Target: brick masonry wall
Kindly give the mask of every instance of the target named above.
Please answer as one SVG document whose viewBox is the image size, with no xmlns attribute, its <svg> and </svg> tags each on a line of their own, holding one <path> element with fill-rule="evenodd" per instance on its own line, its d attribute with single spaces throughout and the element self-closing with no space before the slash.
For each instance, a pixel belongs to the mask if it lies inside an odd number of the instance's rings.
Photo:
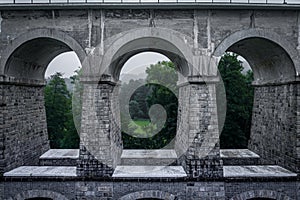
<svg viewBox="0 0 300 200">
<path fill-rule="evenodd" d="M 297 85 L 293 84 L 285 84 L 287 85 L 271 86 L 267 86 L 255 87 L 255 95 L 254 100 L 251 133 L 251 137 L 248 148 L 260 155 L 264 164 L 277 164 L 299 173 L 299 160 L 297 160 L 297 135 L 297 128 L 296 124 L 297 120 L 297 103 L 296 99 L 297 93 Z"/>
<path fill-rule="evenodd" d="M 5 164 L 4 171 L 7 171 L 22 165 L 38 165 L 38 157 L 49 149 L 49 145 L 46 122 L 46 116 L 44 104 L 44 98 L 43 91 L 44 87 L 40 86 L 1 85 L 0 86 L 1 95 L 0 102 L 1 110 L 0 119 L 1 117 L 0 128 L 1 132 L 0 139 L 0 159 L 4 160 Z"/>
</svg>

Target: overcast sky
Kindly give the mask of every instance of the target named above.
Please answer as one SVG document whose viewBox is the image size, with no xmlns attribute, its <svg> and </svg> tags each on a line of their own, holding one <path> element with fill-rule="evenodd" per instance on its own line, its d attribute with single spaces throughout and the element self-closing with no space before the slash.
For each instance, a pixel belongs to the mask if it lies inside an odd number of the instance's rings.
<svg viewBox="0 0 300 200">
<path fill-rule="evenodd" d="M 54 59 L 52 60 L 47 69 L 46 74 L 46 78 L 56 73 L 57 72 L 62 72 L 64 77 L 69 77 L 73 75 L 75 70 L 79 68 L 81 65 L 79 60 L 77 56 L 74 52 L 69 52 L 61 54 Z M 127 61 L 122 69 L 121 73 L 138 74 L 145 72 L 146 66 L 147 68 L 150 64 L 154 64 L 160 61 L 169 60 L 167 57 L 161 54 L 152 52 L 145 52 L 136 55 L 132 57 Z"/>
<path fill-rule="evenodd" d="M 74 52 L 69 52 L 61 54 L 51 61 L 47 69 L 45 77 L 47 78 L 57 72 L 61 72 L 63 75 L 63 77 L 69 77 L 73 75 L 74 75 L 74 71 L 79 68 L 81 64 L 77 56 Z M 146 68 L 151 64 L 155 64 L 159 61 L 169 61 L 169 59 L 165 56 L 161 54 L 152 52 L 145 52 L 136 55 L 132 57 L 127 61 L 122 69 L 121 74 L 123 73 L 130 74 L 139 74 L 145 72 Z M 246 61 L 246 60 L 241 57 L 238 58 L 243 62 L 243 66 L 247 69 L 246 70 L 250 69 L 249 65 Z"/>
<path fill-rule="evenodd" d="M 63 77 L 69 77 L 73 75 L 75 70 L 82 66 L 79 60 L 79 59 L 75 53 L 76 52 L 65 52 L 67 53 L 60 54 L 49 63 L 45 76 L 47 78 L 57 72 L 61 72 L 63 75 Z"/>
</svg>

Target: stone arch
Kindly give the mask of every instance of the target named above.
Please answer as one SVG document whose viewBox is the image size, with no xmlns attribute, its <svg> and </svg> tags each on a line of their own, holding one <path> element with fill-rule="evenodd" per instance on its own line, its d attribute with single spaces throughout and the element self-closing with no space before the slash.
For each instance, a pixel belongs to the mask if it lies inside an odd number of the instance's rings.
<svg viewBox="0 0 300 200">
<path fill-rule="evenodd" d="M 300 71 L 299 56 L 296 47 L 291 44 L 276 33 L 269 30 L 259 29 L 250 29 L 236 32 L 224 39 L 217 47 L 214 52 L 214 56 L 220 56 L 227 51 L 236 53 L 244 57 L 253 69 L 254 77 L 254 99 L 252 113 L 252 117 L 250 139 L 248 144 L 248 148 L 261 156 L 261 163 L 268 164 L 274 164 L 279 165 L 295 172 L 299 172 L 298 162 L 299 158 L 296 149 L 297 128 L 296 126 L 297 116 L 294 111 L 298 109 L 297 100 L 297 95 L 298 81 L 297 77 Z M 281 113 L 280 120 L 275 113 Z M 281 101 L 281 104 L 276 103 Z"/>
<path fill-rule="evenodd" d="M 50 61 L 58 55 L 64 52 L 70 51 L 74 51 L 77 55 L 82 63 L 85 58 L 86 54 L 84 50 L 80 44 L 73 38 L 67 34 L 61 31 L 52 29 L 35 29 L 24 33 L 12 40 L 7 47 L 2 53 L 0 63 L 1 65 L 0 70 L 0 74 L 17 78 L 28 79 L 43 80 L 46 69 Z"/>
<path fill-rule="evenodd" d="M 298 54 L 295 47 L 285 40 L 279 35 L 275 33 L 268 30 L 260 29 L 251 29 L 249 30 L 244 30 L 236 32 L 225 38 L 217 47 L 214 52 L 214 56 L 219 56 L 223 55 L 226 51 L 230 51 L 238 54 L 244 57 L 248 61 L 252 68 L 254 73 L 255 84 L 276 83 L 281 82 L 295 81 L 296 75 L 298 76 L 300 71 L 299 58 Z M 267 57 L 264 55 L 268 55 Z"/>
<path fill-rule="evenodd" d="M 140 191 L 128 194 L 120 198 L 119 200 L 135 200 L 149 198 L 153 198 L 167 200 L 174 200 L 179 199 L 176 196 L 170 193 L 162 191 L 156 190 L 147 190 L 145 191 Z"/>
<path fill-rule="evenodd" d="M 244 192 L 233 197 L 229 200 L 248 200 L 257 198 L 274 199 L 282 199 L 291 200 L 293 199 L 286 195 L 285 194 L 270 190 L 254 190 L 250 191 Z"/>
<path fill-rule="evenodd" d="M 35 198 L 50 198 L 54 200 L 69 200 L 65 196 L 57 192 L 55 192 L 47 190 L 29 190 L 20 193 L 14 196 L 7 199 L 8 200 L 21 200 Z"/>
<path fill-rule="evenodd" d="M 84 110 L 82 114 L 83 118 L 93 112 L 98 119 L 109 119 L 109 125 L 115 129 L 108 129 L 111 138 L 102 143 L 112 144 L 113 148 L 107 145 L 101 149 L 96 147 L 80 150 L 81 155 L 90 153 L 98 158 L 99 162 L 105 162 L 104 170 L 96 170 L 82 163 L 83 169 L 78 170 L 80 175 L 91 174 L 94 176 L 103 172 L 109 172 L 119 164 L 122 151 L 122 141 L 120 128 L 120 113 L 117 103 L 118 94 L 114 93 L 116 91 L 119 74 L 124 63 L 133 55 L 146 51 L 152 51 L 163 54 L 173 61 L 179 72 L 184 76 L 179 76 L 179 83 L 185 83 L 179 85 L 179 93 L 178 100 L 180 107 L 178 107 L 179 113 L 177 116 L 178 127 L 175 140 L 175 150 L 178 157 L 182 156 L 180 161 L 182 166 L 188 168 L 183 154 L 187 152 L 188 147 L 195 144 L 194 141 L 188 139 L 203 131 L 207 130 L 208 123 L 196 125 L 192 131 L 188 125 L 190 121 L 195 120 L 195 122 L 202 120 L 202 116 L 193 117 L 189 114 L 189 110 L 192 105 L 188 103 L 190 98 L 195 98 L 195 104 L 200 105 L 207 106 L 214 101 L 213 93 L 215 84 L 215 77 L 209 77 L 207 82 L 201 76 L 202 74 L 196 72 L 201 65 L 208 65 L 212 58 L 210 54 L 204 55 L 194 55 L 194 40 L 186 35 L 170 29 L 151 27 L 126 31 L 107 39 L 94 49 L 89 56 L 89 62 L 95 64 L 95 56 L 99 56 L 100 62 L 97 68 L 88 68 L 83 72 L 88 95 L 95 97 L 92 104 L 96 105 L 97 99 L 102 89 L 107 96 L 103 101 L 109 108 L 106 116 L 97 114 L 92 107 Z M 200 155 L 199 151 L 203 155 L 218 151 L 210 151 L 214 148 L 218 149 L 218 145 L 210 145 L 211 149 L 207 147 L 199 148 L 194 155 Z M 94 142 L 87 135 L 92 135 L 91 130 L 80 130 L 85 133 L 82 137 L 86 137 L 82 146 L 88 147 Z M 217 144 L 218 136 L 218 126 L 216 121 L 210 131 Z M 212 171 L 217 171 L 217 173 L 212 172 L 213 176 L 221 175 L 222 170 L 220 170 L 221 164 L 217 163 L 218 167 L 207 167 Z M 110 154 L 107 156 L 101 153 L 102 149 L 106 149 Z M 212 113 L 208 113 L 208 119 L 211 120 L 216 116 Z M 206 94 L 203 100 L 197 97 L 202 92 Z M 211 153 L 210 159 L 216 156 L 215 153 Z M 197 177 L 202 169 L 197 169 Z M 85 119 L 81 122 L 87 123 Z M 210 76 L 207 72 L 205 76 Z M 214 107 L 212 112 L 216 112 Z M 100 126 L 99 123 L 94 126 Z M 193 71 L 193 67 L 197 68 Z M 87 127 L 83 124 L 82 127 Z M 202 68 L 209 68 L 207 66 Z M 100 127 L 98 129 L 105 129 Z M 205 52 L 200 53 L 205 54 Z"/>
<path fill-rule="evenodd" d="M 188 44 L 192 44 L 192 39 L 187 36 L 173 30 L 166 29 L 160 28 L 143 28 L 139 29 L 136 29 L 121 33 L 108 39 L 104 42 L 107 44 L 108 48 L 105 52 L 100 68 L 101 72 L 97 73 L 107 73 L 113 77 L 114 79 L 118 79 L 119 74 L 124 63 L 131 57 L 136 54 L 146 51 L 152 51 L 163 54 L 173 61 L 178 68 L 181 74 L 186 76 L 189 72 L 191 67 L 190 65 L 193 60 L 193 54 L 191 48 Z"/>
<path fill-rule="evenodd" d="M 37 165 L 39 161 L 39 156 L 49 149 L 49 145 L 46 121 L 46 116 L 44 104 L 44 75 L 49 62 L 55 57 L 61 53 L 74 50 L 82 63 L 85 58 L 85 52 L 79 43 L 73 38 L 64 32 L 58 30 L 42 28 L 43 29 L 33 29 L 22 34 L 10 41 L 5 50 L 1 51 L 0 66 L 0 74 L 3 94 L 6 98 L 2 102 L 2 109 L 8 111 L 14 108 L 14 112 L 9 112 L 4 120 L 4 124 L 8 124 L 12 123 L 15 125 L 9 127 L 6 132 L 1 133 L 1 137 L 14 137 L 14 140 L 6 140 L 1 145 L 0 153 L 2 157 L 4 165 L 0 167 L 0 173 L 8 171 L 16 167 L 24 165 Z M 22 121 L 17 123 L 13 120 L 17 116 L 21 116 Z M 10 102 L 18 102 L 14 104 Z"/>
</svg>

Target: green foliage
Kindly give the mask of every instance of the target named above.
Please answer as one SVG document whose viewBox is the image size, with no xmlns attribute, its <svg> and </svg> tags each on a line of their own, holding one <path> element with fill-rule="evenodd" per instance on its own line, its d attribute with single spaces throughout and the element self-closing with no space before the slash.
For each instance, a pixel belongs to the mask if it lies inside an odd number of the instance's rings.
<svg viewBox="0 0 300 200">
<path fill-rule="evenodd" d="M 74 75 L 70 77 L 71 81 L 72 84 L 74 85 L 72 97 L 72 103 L 73 119 L 75 126 L 79 134 L 81 126 L 82 101 L 83 93 L 83 84 L 81 84 L 79 79 L 82 73 L 82 68 L 81 68 L 77 70 L 76 70 Z"/>
<path fill-rule="evenodd" d="M 45 104 L 47 120 L 47 126 L 51 148 L 78 148 L 79 138 L 73 122 L 71 107 L 71 95 L 67 89 L 66 85 L 61 73 L 57 73 L 54 75 L 52 75 L 49 84 L 46 85 L 45 90 Z"/>
<path fill-rule="evenodd" d="M 136 120 L 133 122 L 139 126 L 144 127 L 145 127 L 149 125 L 150 123 L 150 121 L 148 120 Z"/>
<path fill-rule="evenodd" d="M 143 138 L 133 137 L 125 133 L 122 134 L 124 148 L 137 149 L 156 149 L 165 147 L 176 135 L 177 110 L 178 104 L 177 98 L 175 94 L 178 93 L 176 86 L 177 78 L 177 73 L 172 62 L 163 61 L 149 67 L 146 70 L 147 76 L 146 80 L 147 84 L 138 88 L 134 93 L 130 99 L 129 108 L 131 118 L 135 120 L 140 119 L 144 121 L 149 121 L 148 111 L 152 105 L 159 104 L 164 107 L 167 114 L 167 119 L 161 131 L 153 136 L 148 138 Z M 146 125 L 138 123 L 133 124 L 124 118 L 121 113 L 122 126 L 128 126 L 130 134 L 139 134 L 145 136 L 149 135 L 163 122 L 153 120 L 151 123 Z M 120 90 L 126 91 L 127 88 L 135 88 L 133 84 L 139 85 L 144 82 L 141 80 L 135 81 L 131 80 L 129 83 L 124 85 Z"/>
<path fill-rule="evenodd" d="M 167 61 L 161 61 L 163 62 L 158 62 L 158 63 L 154 65 L 149 65 L 151 66 L 146 69 L 147 76 L 146 81 L 148 83 L 154 83 L 159 84 L 172 90 L 177 90 L 176 84 L 178 80 L 178 75 L 176 69 L 175 71 L 175 66 L 173 62 Z"/>
<path fill-rule="evenodd" d="M 251 118 L 253 102 L 253 87 L 250 85 L 253 80 L 253 75 L 252 71 L 249 71 L 245 74 L 242 73 L 243 69 L 242 63 L 237 58 L 238 55 L 226 53 L 221 59 L 218 68 L 225 86 L 227 105 L 227 109 L 225 122 L 220 138 L 220 142 L 221 148 L 247 148 L 247 142 L 250 136 Z M 222 100 L 225 94 L 222 94 L 221 85 L 217 85 L 218 109 L 219 116 L 222 116 L 221 112 L 225 110 L 221 110 L 222 106 Z"/>
</svg>

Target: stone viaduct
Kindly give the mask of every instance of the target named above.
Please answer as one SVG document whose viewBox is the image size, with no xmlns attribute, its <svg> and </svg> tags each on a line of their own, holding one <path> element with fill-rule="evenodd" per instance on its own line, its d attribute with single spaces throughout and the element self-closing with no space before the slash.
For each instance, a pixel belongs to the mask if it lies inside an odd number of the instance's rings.
<svg viewBox="0 0 300 200">
<path fill-rule="evenodd" d="M 299 81 L 300 65 L 300 6 L 288 5 L 246 4 L 202 4 L 196 3 L 178 4 L 174 3 L 166 4 L 85 4 L 0 4 L 0 176 L 0 199 L 57 199 L 61 200 L 82 199 L 236 199 L 300 199 L 300 85 Z M 175 141 L 175 159 L 167 166 L 130 166 L 129 170 L 122 163 L 123 146 L 121 138 L 117 88 L 120 71 L 124 63 L 132 56 L 143 51 L 159 52 L 170 58 L 175 64 L 182 77 L 179 83 L 179 99 L 177 130 Z M 84 86 L 84 94 L 80 135 L 81 139 L 79 154 L 72 158 L 76 161 L 72 167 L 62 161 L 60 166 L 55 166 L 60 158 L 51 159 L 43 164 L 40 157 L 50 149 L 48 139 L 43 92 L 45 84 L 44 75 L 49 62 L 58 55 L 68 51 L 74 51 L 82 63 L 83 73 L 81 80 Z M 215 86 L 220 80 L 216 66 L 219 57 L 228 51 L 236 53 L 244 57 L 253 68 L 255 93 L 250 141 L 248 147 L 259 159 L 226 157 L 219 146 L 219 125 L 216 102 Z M 142 170 L 141 174 L 129 172 Z"/>
</svg>

